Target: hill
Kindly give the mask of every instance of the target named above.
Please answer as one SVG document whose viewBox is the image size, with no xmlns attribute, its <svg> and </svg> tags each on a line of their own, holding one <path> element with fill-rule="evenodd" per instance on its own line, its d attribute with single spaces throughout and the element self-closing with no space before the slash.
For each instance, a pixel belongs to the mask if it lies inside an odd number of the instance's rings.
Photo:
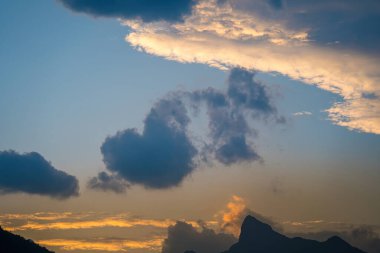
<svg viewBox="0 0 380 253">
<path fill-rule="evenodd" d="M 18 235 L 16 235 L 4 230 L 0 227 L 0 253 L 55 253 L 51 251 L 50 251 L 43 247 L 42 247 L 35 243 L 31 240 L 26 239 Z"/>
</svg>

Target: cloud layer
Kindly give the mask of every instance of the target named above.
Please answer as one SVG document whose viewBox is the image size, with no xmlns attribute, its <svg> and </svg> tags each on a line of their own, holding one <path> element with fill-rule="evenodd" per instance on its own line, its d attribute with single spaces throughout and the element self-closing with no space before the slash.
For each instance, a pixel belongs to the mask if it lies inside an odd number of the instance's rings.
<svg viewBox="0 0 380 253">
<path fill-rule="evenodd" d="M 152 251 L 157 252 L 160 248 L 162 243 L 162 239 L 155 239 L 144 241 L 121 239 L 116 239 L 96 238 L 98 239 L 88 240 L 62 239 L 52 239 L 40 240 L 36 242 L 46 247 L 56 247 L 62 250 L 69 251 L 91 251 L 122 252 L 141 249 L 145 251 Z"/>
<path fill-rule="evenodd" d="M 197 62 L 224 69 L 238 67 L 265 72 L 275 72 L 334 93 L 342 97 L 344 101 L 335 103 L 327 111 L 333 123 L 354 130 L 370 133 L 380 134 L 380 72 L 378 66 L 380 62 L 380 55 L 375 53 L 369 54 L 363 50 L 352 47 L 350 43 L 344 46 L 334 46 L 335 41 L 326 42 L 321 39 L 327 36 L 311 32 L 327 29 L 329 24 L 325 24 L 324 11 L 329 10 L 335 10 L 346 22 L 349 17 L 348 13 L 356 14 L 351 9 L 347 11 L 336 1 L 324 1 L 314 6 L 310 4 L 303 4 L 299 0 L 297 4 L 284 4 L 280 1 L 256 1 L 236 0 L 226 1 L 207 0 L 198 2 L 194 9 L 192 15 L 185 18 L 185 22 L 180 24 L 174 24 L 162 22 L 148 24 L 133 20 L 125 20 L 124 24 L 130 27 L 133 31 L 125 38 L 131 45 L 148 53 L 181 62 Z M 379 11 L 378 5 L 372 1 L 366 1 L 368 7 L 373 6 L 372 12 Z M 303 23 L 311 25 L 303 27 L 298 25 L 308 17 L 314 19 Z M 312 27 L 312 24 L 322 23 L 325 27 Z M 302 11 L 314 14 L 310 16 L 302 15 Z M 346 25 L 345 29 L 349 32 L 350 25 L 342 21 Z M 358 14 L 359 21 L 366 17 Z M 345 36 L 341 35 L 343 42 L 349 39 L 344 40 Z M 352 36 L 357 36 L 354 29 Z"/>
<path fill-rule="evenodd" d="M 39 154 L 35 152 L 22 154 L 17 153 L 14 151 L 0 151 L 0 193 L 15 193 L 19 192 L 49 196 L 54 198 L 63 199 L 78 195 L 79 189 L 78 181 L 75 177 L 68 174 L 55 168 Z"/>
<path fill-rule="evenodd" d="M 161 20 L 174 21 L 178 21 L 182 20 L 182 16 L 190 13 L 194 0 L 114 0 L 58 0 L 61 2 L 68 8 L 76 12 L 82 12 L 97 17 L 99 16 L 104 17 L 129 18 L 140 18 L 145 22 Z"/>
</svg>

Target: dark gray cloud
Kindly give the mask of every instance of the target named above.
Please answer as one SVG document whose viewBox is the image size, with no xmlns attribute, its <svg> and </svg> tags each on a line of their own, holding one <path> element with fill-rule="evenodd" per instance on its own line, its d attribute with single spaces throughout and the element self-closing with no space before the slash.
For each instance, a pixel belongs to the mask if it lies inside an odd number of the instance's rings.
<svg viewBox="0 0 380 253">
<path fill-rule="evenodd" d="M 161 20 L 174 21 L 178 21 L 182 20 L 183 15 L 190 14 L 195 1 L 193 0 L 58 0 L 61 2 L 68 8 L 76 12 L 82 12 L 97 17 L 110 17 L 131 19 L 140 18 L 144 21 L 148 22 Z"/>
<path fill-rule="evenodd" d="M 268 5 L 262 4 L 262 0 L 229 0 L 239 9 L 250 12 L 255 16 L 258 16 L 263 19 L 285 24 L 288 28 L 297 30 L 300 29 L 308 32 L 310 43 L 329 47 L 345 49 L 351 49 L 379 56 L 380 48 L 380 9 L 380 1 L 376 0 L 361 0 L 363 1 L 352 0 L 267 0 Z"/>
<path fill-rule="evenodd" d="M 125 193 L 127 188 L 129 187 L 128 183 L 117 175 L 109 174 L 106 172 L 99 172 L 97 176 L 90 179 L 87 185 L 88 188 L 97 190 L 106 191 L 111 191 L 117 193 Z"/>
<path fill-rule="evenodd" d="M 269 117 L 273 117 L 279 122 L 276 109 L 272 104 L 271 98 L 263 85 L 254 79 L 255 73 L 243 69 L 235 68 L 231 70 L 228 80 L 227 92 L 223 92 L 210 88 L 190 93 L 188 95 L 195 104 L 193 107 L 199 107 L 202 103 L 206 104 L 207 112 L 209 119 L 210 136 L 212 140 L 211 146 L 207 151 L 215 154 L 215 158 L 220 162 L 227 165 L 239 162 L 260 160 L 260 157 L 249 141 L 255 135 L 255 131 L 249 126 L 248 121 L 249 118 L 256 120 L 262 118 L 266 119 Z"/>
<path fill-rule="evenodd" d="M 325 45 L 332 44 L 336 47 L 343 48 L 352 48 L 357 50 L 379 54 L 380 44 L 380 28 L 378 24 L 380 23 L 380 2 L 376 0 L 365 0 L 361 1 L 349 0 L 336 0 L 330 1 L 326 0 L 320 1 L 288 1 L 287 8 L 291 10 L 294 14 L 293 19 L 288 23 L 293 27 L 299 28 L 300 24 L 309 29 L 310 39 L 316 43 Z"/>
<path fill-rule="evenodd" d="M 242 107 L 251 110 L 251 112 L 257 115 L 262 114 L 266 115 L 275 112 L 274 108 L 271 104 L 270 99 L 266 91 L 264 86 L 260 83 L 254 80 L 255 73 L 243 69 L 235 68 L 231 70 L 231 71 L 228 83 L 229 84 L 227 93 L 228 97 L 236 107 Z"/>
<path fill-rule="evenodd" d="M 234 163 L 261 160 L 261 158 L 255 150 L 252 141 L 256 131 L 250 127 L 248 123 L 249 118 L 255 120 L 272 117 L 277 120 L 277 113 L 266 90 L 262 84 L 254 80 L 254 73 L 240 69 L 233 69 L 228 80 L 228 88 L 224 92 L 211 88 L 189 92 L 174 92 L 157 102 L 145 118 L 143 130 L 141 134 L 135 129 L 127 129 L 107 138 L 101 148 L 103 159 L 107 169 L 112 175 L 101 173 L 96 177 L 92 178 L 88 184 L 90 188 L 105 190 L 110 190 L 117 193 L 124 192 L 126 184 L 139 184 L 149 188 L 163 189 L 177 186 L 196 168 L 199 155 L 207 159 L 212 158 L 226 165 L 230 165 Z M 208 112 L 209 140 L 199 145 L 194 144 L 195 140 L 191 139 L 188 134 L 188 127 L 191 120 L 188 114 L 188 107 L 197 112 L 203 108 Z"/>
<path fill-rule="evenodd" d="M 377 99 L 378 98 L 376 94 L 374 93 L 363 93 L 362 96 L 363 98 L 368 99 Z"/>
<path fill-rule="evenodd" d="M 222 233 L 218 233 L 211 229 L 204 227 L 199 231 L 190 224 L 183 222 L 178 222 L 173 226 L 168 227 L 168 237 L 164 241 L 162 251 L 162 253 L 182 253 L 188 250 L 191 250 L 197 253 L 218 253 L 222 252 L 226 250 L 233 244 L 238 240 L 235 237 L 229 234 Z"/>
<path fill-rule="evenodd" d="M 244 135 L 232 137 L 224 144 L 216 150 L 216 158 L 224 164 L 229 165 L 241 161 L 251 161 L 260 159 L 260 156 L 255 152 L 251 146 L 247 144 L 246 138 Z"/>
<path fill-rule="evenodd" d="M 0 193 L 15 193 L 19 192 L 49 196 L 54 198 L 63 199 L 78 195 L 79 189 L 78 181 L 75 177 L 68 174 L 55 168 L 39 154 L 35 152 L 20 154 L 13 151 L 0 151 Z"/>
<path fill-rule="evenodd" d="M 193 159 L 197 153 L 197 151 L 187 135 L 187 127 L 190 121 L 185 106 L 180 99 L 161 99 L 151 110 L 145 120 L 144 130 L 141 135 L 136 129 L 128 129 L 106 139 L 101 148 L 104 161 L 108 170 L 117 174 L 132 184 L 141 184 L 148 188 L 166 188 L 179 185 L 186 176 L 192 172 L 195 167 Z"/>
</svg>

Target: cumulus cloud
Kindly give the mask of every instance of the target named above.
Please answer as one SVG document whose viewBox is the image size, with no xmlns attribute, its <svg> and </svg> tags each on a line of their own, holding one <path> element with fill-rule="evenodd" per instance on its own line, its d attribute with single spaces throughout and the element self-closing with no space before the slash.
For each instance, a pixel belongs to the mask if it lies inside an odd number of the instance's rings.
<svg viewBox="0 0 380 253">
<path fill-rule="evenodd" d="M 289 2 L 271 1 L 257 1 L 237 0 L 226 1 L 204 0 L 198 2 L 193 8 L 193 12 L 191 16 L 186 17 L 184 23 L 178 24 L 173 24 L 165 22 L 147 24 L 136 20 L 125 20 L 123 23 L 131 28 L 132 32 L 126 36 L 127 42 L 140 50 L 172 60 L 183 62 L 194 62 L 206 64 L 223 69 L 238 67 L 264 72 L 275 72 L 296 80 L 313 85 L 341 96 L 343 101 L 334 103 L 326 112 L 333 123 L 354 130 L 370 133 L 380 134 L 380 73 L 377 67 L 380 62 L 380 56 L 375 53 L 369 54 L 348 46 L 335 46 L 327 43 L 315 41 L 319 36 L 312 32 L 327 28 L 329 24 L 323 27 L 302 27 L 295 24 L 304 24 L 298 20 L 306 20 L 309 13 L 320 13 L 319 19 L 324 22 L 323 10 L 330 8 L 345 15 L 330 15 L 347 21 L 356 6 L 360 13 L 364 13 L 362 4 L 341 4 L 337 1 L 323 1 L 315 6 L 297 1 L 298 5 Z M 368 0 L 366 6 L 372 6 L 374 11 L 379 11 L 378 4 Z M 349 12 L 345 12 L 344 8 L 350 8 Z M 364 97 L 363 94 L 372 94 Z M 309 22 L 313 24 L 319 22 Z"/>
<path fill-rule="evenodd" d="M 113 136 L 107 138 L 101 148 L 104 162 L 108 170 L 117 174 L 132 184 L 140 184 L 148 188 L 166 188 L 176 186 L 180 184 L 184 178 L 194 170 L 195 165 L 193 160 L 197 152 L 187 134 L 187 127 L 190 121 L 186 108 L 182 101 L 178 99 L 173 98 L 171 99 L 162 99 L 154 106 L 146 117 L 144 129 L 141 134 L 135 129 L 128 129 L 120 132 Z"/>
<path fill-rule="evenodd" d="M 68 174 L 53 167 L 50 162 L 46 161 L 40 154 L 35 152 L 20 154 L 14 151 L 0 151 L 0 194 L 21 192 L 23 193 L 43 195 L 59 199 L 65 199 L 79 194 L 79 188 L 78 181 L 75 177 Z"/>
<path fill-rule="evenodd" d="M 211 229 L 204 227 L 199 231 L 194 227 L 192 225 L 185 222 L 177 222 L 176 224 L 168 228 L 168 237 L 164 240 L 162 249 L 162 253 L 173 253 L 184 252 L 188 250 L 196 251 L 194 252 L 199 253 L 219 253 L 224 251 L 228 249 L 231 245 L 237 241 L 235 237 L 229 234 L 222 233 L 218 233 Z"/>
<path fill-rule="evenodd" d="M 226 91 L 221 91 L 213 88 L 191 91 L 176 91 L 171 93 L 157 102 L 146 117 L 143 130 L 141 134 L 135 129 L 127 129 L 107 138 L 101 148 L 103 159 L 109 174 L 103 172 L 89 181 L 88 186 L 93 189 L 110 190 L 117 193 L 124 192 L 128 184 L 140 184 L 147 188 L 163 189 L 177 186 L 196 168 L 201 157 L 215 159 L 225 165 L 242 162 L 250 162 L 262 159 L 255 150 L 253 141 L 256 131 L 248 123 L 249 119 L 273 119 L 276 123 L 283 119 L 278 115 L 267 90 L 262 84 L 254 79 L 255 73 L 241 69 L 233 69 L 228 80 L 228 86 Z M 197 112 L 205 108 L 208 116 L 209 134 L 200 145 L 188 135 L 188 129 L 191 119 L 188 110 Z"/>
<path fill-rule="evenodd" d="M 58 0 L 68 8 L 76 12 L 82 12 L 97 17 L 99 16 L 104 17 L 129 18 L 127 19 L 139 18 L 147 22 L 161 20 L 174 21 L 178 21 L 182 20 L 182 16 L 190 13 L 195 0 L 153 0 L 155 1 L 147 0 Z"/>
</svg>

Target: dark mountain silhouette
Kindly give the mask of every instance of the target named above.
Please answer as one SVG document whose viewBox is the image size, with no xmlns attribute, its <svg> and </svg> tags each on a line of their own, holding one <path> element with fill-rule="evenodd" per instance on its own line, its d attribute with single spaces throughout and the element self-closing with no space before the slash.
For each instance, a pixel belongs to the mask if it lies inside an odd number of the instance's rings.
<svg viewBox="0 0 380 253">
<path fill-rule="evenodd" d="M 247 216 L 242 224 L 240 237 L 238 242 L 230 247 L 228 251 L 222 253 L 366 253 L 352 246 L 337 236 L 332 237 L 323 242 L 305 239 L 299 237 L 293 238 L 289 238 L 273 230 L 270 225 L 264 223 L 251 216 Z"/>
<path fill-rule="evenodd" d="M 4 230 L 0 227 L 0 253 L 55 253 L 51 251 L 50 251 L 45 248 L 40 246 L 32 241 L 33 240 L 28 240 L 18 235 L 13 234 Z"/>
</svg>

